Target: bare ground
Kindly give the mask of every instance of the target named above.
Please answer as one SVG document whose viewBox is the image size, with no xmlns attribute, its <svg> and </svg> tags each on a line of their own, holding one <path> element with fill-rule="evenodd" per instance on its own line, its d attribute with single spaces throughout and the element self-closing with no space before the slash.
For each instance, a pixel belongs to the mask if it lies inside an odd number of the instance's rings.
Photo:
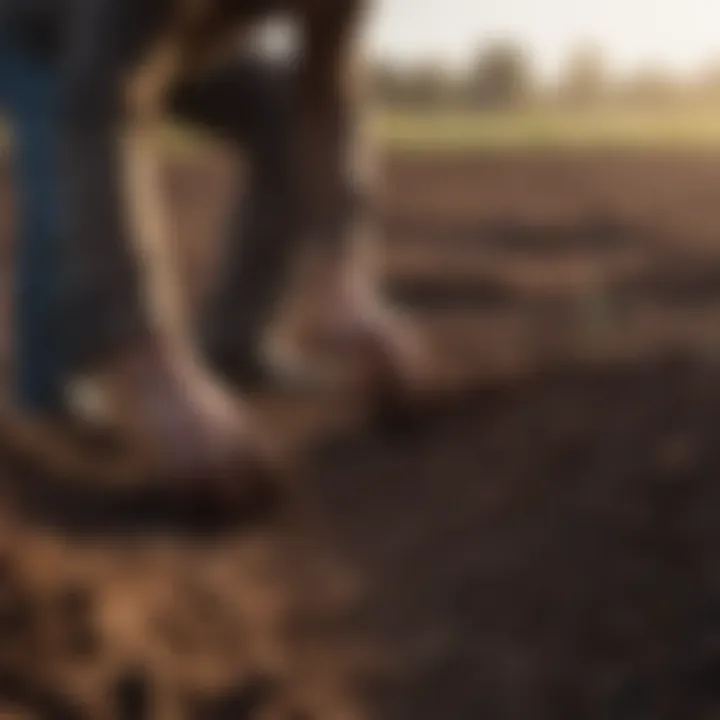
<svg viewBox="0 0 720 720">
<path fill-rule="evenodd" d="M 340 410 L 311 401 L 295 407 L 271 397 L 256 400 L 287 444 L 306 450 L 281 504 L 249 518 L 222 517 L 206 508 L 178 509 L 148 496 L 113 525 L 56 527 L 18 516 L 8 503 L 0 562 L 0 693 L 21 718 L 387 718 L 391 720 L 474 720 L 478 718 L 710 718 L 720 714 L 720 490 L 720 453 L 714 436 L 720 411 L 717 323 L 720 313 L 720 214 L 716 202 L 720 162 L 697 155 L 537 155 L 393 160 L 388 166 L 386 206 L 388 291 L 414 308 L 444 350 L 446 373 L 465 380 L 464 397 L 410 429 L 357 426 L 338 440 L 324 437 Z M 170 173 L 179 240 L 191 269 L 206 257 L 203 239 L 214 225 L 227 178 L 214 164 Z M 375 682 L 359 685 L 369 665 Z"/>
</svg>

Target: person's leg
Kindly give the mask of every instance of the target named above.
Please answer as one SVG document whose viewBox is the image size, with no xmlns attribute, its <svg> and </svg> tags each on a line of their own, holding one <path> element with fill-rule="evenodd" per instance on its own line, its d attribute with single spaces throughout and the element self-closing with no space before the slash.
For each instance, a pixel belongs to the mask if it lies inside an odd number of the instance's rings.
<svg viewBox="0 0 720 720">
<path fill-rule="evenodd" d="M 378 183 L 376 158 L 359 116 L 362 82 L 353 46 L 366 3 L 362 0 L 339 0 L 330 8 L 310 8 L 303 19 L 304 53 L 298 65 L 298 88 L 293 125 L 294 143 L 293 182 L 299 207 L 298 230 L 304 245 L 316 247 L 318 286 L 317 317 L 297 340 L 307 339 L 308 350 L 314 344 L 330 348 L 337 359 L 342 355 L 368 384 L 388 391 L 392 384 L 400 394 L 416 385 L 427 368 L 424 338 L 420 338 L 419 328 L 381 295 L 381 259 L 376 222 Z"/>
<path fill-rule="evenodd" d="M 249 167 L 248 186 L 237 190 L 219 271 L 199 318 L 198 335 L 212 365 L 232 382 L 247 387 L 262 379 L 265 373 L 259 354 L 260 341 L 283 290 L 295 249 L 290 191 L 291 157 L 291 74 L 290 67 L 275 65 L 252 54 L 238 58 L 205 77 L 181 84 L 173 91 L 170 107 L 175 116 L 208 129 L 245 149 Z"/>
<path fill-rule="evenodd" d="M 13 310 L 14 398 L 23 412 L 41 413 L 55 410 L 59 397 L 59 359 L 53 331 L 54 321 L 55 221 L 54 152 L 55 71 L 49 58 L 14 43 L 12 38 L 5 34 L 0 53 L 0 97 L 10 119 L 12 130 L 12 164 L 17 213 L 13 276 Z"/>
<path fill-rule="evenodd" d="M 181 37 L 168 55 L 168 31 L 176 26 L 178 5 L 170 0 L 86 0 L 72 18 L 61 75 L 58 152 L 60 224 L 62 250 L 63 344 L 69 350 L 70 404 L 86 415 L 98 406 L 126 437 L 136 439 L 158 463 L 158 470 L 172 479 L 239 481 L 239 487 L 246 487 L 248 465 L 257 470 L 261 455 L 245 407 L 216 380 L 200 360 L 186 324 L 163 221 L 156 160 L 158 134 L 169 82 L 184 51 Z"/>
<path fill-rule="evenodd" d="M 353 18 L 349 2 L 337 16 L 319 24 L 310 19 L 305 63 L 298 68 L 291 64 L 277 66 L 256 56 L 241 57 L 210 74 L 179 85 L 171 96 L 171 112 L 245 146 L 250 164 L 250 185 L 239 195 L 218 279 L 200 322 L 200 334 L 214 366 L 228 378 L 245 387 L 264 377 L 268 371 L 259 355 L 259 345 L 289 276 L 289 266 L 302 252 L 316 255 L 320 272 L 316 302 L 330 322 L 309 315 L 297 330 L 337 346 L 335 338 L 371 334 L 396 337 L 399 355 L 407 344 L 396 319 L 389 328 L 389 312 L 374 312 L 381 305 L 372 285 L 377 271 L 362 268 L 363 258 L 353 253 L 359 234 L 369 235 L 359 243 L 361 252 L 373 254 L 368 179 L 357 176 L 356 154 L 363 161 L 353 129 L 352 107 L 346 95 L 354 89 L 342 63 Z M 307 370 L 302 343 L 291 329 L 288 355 L 273 360 L 294 364 L 293 375 Z M 349 286 L 366 283 L 359 293 Z"/>
</svg>

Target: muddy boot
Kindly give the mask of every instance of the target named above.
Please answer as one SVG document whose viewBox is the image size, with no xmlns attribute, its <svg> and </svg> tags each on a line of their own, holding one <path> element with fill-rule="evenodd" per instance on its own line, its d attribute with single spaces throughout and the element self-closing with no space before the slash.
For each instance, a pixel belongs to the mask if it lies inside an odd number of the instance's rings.
<svg viewBox="0 0 720 720">
<path fill-rule="evenodd" d="M 132 449 L 145 457 L 154 477 L 194 492 L 201 487 L 224 493 L 230 498 L 238 498 L 258 484 L 266 482 L 270 476 L 269 458 L 245 408 L 215 379 L 200 366 L 188 360 L 181 360 L 156 347 L 145 345 L 128 352 L 103 368 L 73 380 L 67 387 L 67 401 L 71 414 L 92 426 L 110 429 Z"/>
<path fill-rule="evenodd" d="M 304 379 L 305 386 L 313 388 L 315 393 L 329 393 L 343 398 L 359 409 L 369 426 L 375 431 L 396 439 L 413 438 L 438 416 L 455 396 L 438 376 L 437 353 L 414 319 L 391 308 L 383 308 L 382 312 L 369 316 L 349 313 L 334 323 L 316 326 L 290 350 L 286 348 L 281 360 L 275 364 L 286 363 L 284 372 Z"/>
<path fill-rule="evenodd" d="M 378 398 L 394 396 L 398 402 L 409 403 L 432 388 L 436 352 L 415 319 L 384 301 L 376 291 L 354 292 L 341 275 L 340 281 L 331 276 L 313 283 L 317 291 L 305 294 L 305 304 L 294 303 L 285 323 L 281 321 L 268 342 L 266 351 L 267 361 L 276 374 L 292 377 L 310 387 L 330 389 L 354 389 Z"/>
</svg>

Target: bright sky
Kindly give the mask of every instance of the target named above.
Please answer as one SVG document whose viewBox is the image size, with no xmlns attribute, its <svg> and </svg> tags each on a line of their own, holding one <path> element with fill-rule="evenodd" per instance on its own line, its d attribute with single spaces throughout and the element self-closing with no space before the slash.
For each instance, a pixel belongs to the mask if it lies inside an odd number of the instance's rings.
<svg viewBox="0 0 720 720">
<path fill-rule="evenodd" d="M 381 56 L 400 60 L 430 57 L 446 60 L 452 64 L 462 63 L 480 43 L 490 38 L 511 37 L 521 40 L 533 54 L 541 73 L 551 75 L 571 45 L 585 40 L 601 42 L 611 64 L 619 70 L 630 69 L 653 62 L 660 62 L 671 70 L 692 70 L 708 60 L 720 60 L 720 0 L 373 0 L 376 4 L 370 15 L 369 46 Z"/>
</svg>

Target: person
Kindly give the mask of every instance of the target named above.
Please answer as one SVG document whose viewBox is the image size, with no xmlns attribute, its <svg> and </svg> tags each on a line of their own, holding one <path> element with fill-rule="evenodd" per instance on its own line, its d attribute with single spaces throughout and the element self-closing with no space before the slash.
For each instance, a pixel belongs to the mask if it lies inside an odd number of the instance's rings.
<svg viewBox="0 0 720 720">
<path fill-rule="evenodd" d="M 16 129 L 22 248 L 17 273 L 18 385 L 21 404 L 35 412 L 60 407 L 90 422 L 111 423 L 152 451 L 163 474 L 174 480 L 227 476 L 244 478 L 265 461 L 255 426 L 237 393 L 263 377 L 267 369 L 258 355 L 259 339 L 274 310 L 302 235 L 315 235 L 324 243 L 330 269 L 325 296 L 336 315 L 325 330 L 339 342 L 410 368 L 419 355 L 391 315 L 342 271 L 355 196 L 344 170 L 348 135 L 346 106 L 336 92 L 336 71 L 355 20 L 353 0 L 344 0 L 330 13 L 311 16 L 308 45 L 301 68 L 270 63 L 248 49 L 201 73 L 185 73 L 145 86 L 140 66 L 152 66 L 154 42 L 167 19 L 168 5 L 134 0 L 11 0 L 4 6 L 25 8 L 14 20 L 5 21 L 1 76 L 5 78 L 7 104 Z M 163 237 L 152 157 L 151 128 L 160 110 L 203 126 L 246 149 L 252 169 L 246 203 L 239 197 L 226 257 L 201 322 L 190 328 Z"/>
</svg>

